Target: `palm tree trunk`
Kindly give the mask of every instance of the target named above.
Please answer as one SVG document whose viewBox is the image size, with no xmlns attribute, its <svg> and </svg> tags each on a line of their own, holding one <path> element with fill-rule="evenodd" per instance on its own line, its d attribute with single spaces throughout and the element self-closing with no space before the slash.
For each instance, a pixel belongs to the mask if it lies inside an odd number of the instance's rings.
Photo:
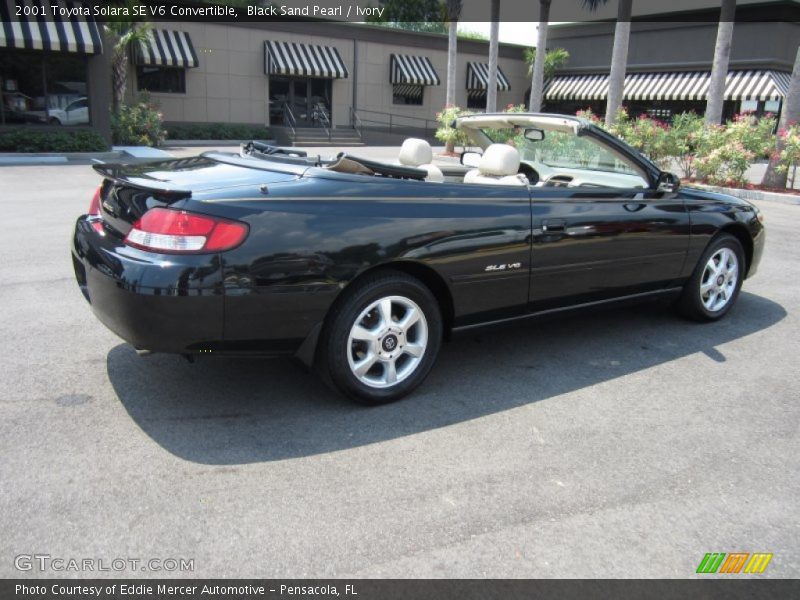
<svg viewBox="0 0 800 600">
<path fill-rule="evenodd" d="M 112 107 L 114 114 L 118 114 L 120 106 L 123 104 L 127 83 L 127 46 L 118 46 L 114 48 L 112 59 Z"/>
<path fill-rule="evenodd" d="M 799 46 L 796 56 L 788 92 L 784 99 L 778 126 L 778 131 L 785 129 L 790 123 L 800 121 L 800 48 Z M 778 162 L 777 158 L 780 152 L 784 149 L 785 143 L 781 137 L 776 136 L 776 147 L 771 157 L 762 181 L 763 186 L 771 188 L 786 188 L 788 170 L 781 172 L 777 171 Z"/>
<path fill-rule="evenodd" d="M 540 10 L 536 52 L 532 76 L 531 91 L 529 109 L 532 112 L 537 112 L 541 110 L 543 100 L 544 70 L 544 66 L 546 55 L 546 47 L 549 16 L 551 0 L 540 0 Z"/>
<path fill-rule="evenodd" d="M 448 25 L 448 53 L 447 76 L 446 101 L 446 105 L 451 106 L 455 106 L 455 93 L 457 58 L 457 21 L 451 21 Z"/>
<path fill-rule="evenodd" d="M 497 83 L 499 22 L 500 4 L 499 0 L 491 0 L 491 16 L 488 77 L 486 112 L 495 112 L 497 109 Z"/>
<path fill-rule="evenodd" d="M 724 96 L 733 32 L 736 3 L 736 0 L 723 0 L 718 28 L 705 117 L 706 126 L 720 124 L 722 120 Z"/>
<path fill-rule="evenodd" d="M 446 106 L 455 106 L 455 96 L 457 57 L 457 21 L 450 21 L 448 25 L 448 56 L 447 73 L 446 96 Z M 455 149 L 454 142 L 448 141 L 446 144 L 446 153 L 453 154 Z"/>
<path fill-rule="evenodd" d="M 606 127 L 613 125 L 616 119 L 617 113 L 622 105 L 631 23 L 632 0 L 619 0 L 618 13 L 613 46 L 605 120 Z"/>
</svg>

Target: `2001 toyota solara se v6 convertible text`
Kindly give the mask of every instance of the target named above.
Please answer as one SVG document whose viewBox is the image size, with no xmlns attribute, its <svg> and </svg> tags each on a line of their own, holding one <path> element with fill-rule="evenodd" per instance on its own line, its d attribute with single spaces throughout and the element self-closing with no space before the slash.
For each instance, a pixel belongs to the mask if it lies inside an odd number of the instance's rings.
<svg viewBox="0 0 800 600">
<path fill-rule="evenodd" d="M 455 123 L 482 152 L 464 152 L 460 164 L 433 165 L 430 146 L 422 140 L 406 139 L 395 165 L 342 154 L 328 160 L 254 142 L 243 146 L 240 153 L 206 153 L 199 157 L 133 166 L 103 165 L 94 167 L 105 178 L 85 215 L 77 220 L 72 250 L 77 281 L 99 320 L 143 353 L 293 354 L 314 367 L 343 394 L 372 405 L 398 399 L 420 384 L 433 366 L 443 339 L 456 330 L 613 301 L 674 294 L 683 315 L 708 322 L 723 317 L 735 302 L 743 280 L 756 272 L 766 237 L 758 208 L 736 198 L 678 186 L 679 180 L 603 130 L 578 118 L 541 114 L 482 114 L 459 118 Z"/>
</svg>

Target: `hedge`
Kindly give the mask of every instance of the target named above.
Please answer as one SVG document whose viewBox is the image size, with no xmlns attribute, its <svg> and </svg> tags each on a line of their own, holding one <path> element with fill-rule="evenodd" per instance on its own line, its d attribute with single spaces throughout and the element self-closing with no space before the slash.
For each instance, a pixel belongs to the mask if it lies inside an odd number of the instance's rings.
<svg viewBox="0 0 800 600">
<path fill-rule="evenodd" d="M 109 150 L 109 146 L 103 138 L 94 131 L 86 130 L 60 131 L 36 131 L 29 128 L 21 128 L 0 133 L 0 152 L 38 153 L 49 152 L 55 153 L 66 152 L 104 152 Z"/>
<path fill-rule="evenodd" d="M 235 140 L 268 139 L 270 135 L 270 129 L 262 125 L 226 123 L 179 123 L 173 122 L 165 124 L 167 132 L 167 139 L 176 140 Z"/>
</svg>

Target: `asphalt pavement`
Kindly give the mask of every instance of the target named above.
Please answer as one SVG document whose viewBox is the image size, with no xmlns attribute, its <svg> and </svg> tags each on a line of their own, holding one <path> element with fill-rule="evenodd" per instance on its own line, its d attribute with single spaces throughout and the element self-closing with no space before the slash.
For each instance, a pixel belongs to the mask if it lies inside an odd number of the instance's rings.
<svg viewBox="0 0 800 600">
<path fill-rule="evenodd" d="M 747 282 L 737 305 L 723 322 L 701 325 L 676 318 L 667 306 L 655 304 L 471 333 L 446 344 L 429 379 L 410 399 L 369 410 L 344 401 L 292 360 L 208 358 L 193 364 L 174 356 L 141 357 L 96 320 L 74 282 L 69 247 L 74 219 L 86 209 L 98 177 L 86 165 L 0 168 L 3 233 L 0 237 L 0 336 L 5 342 L 0 380 L 0 577 L 52 577 L 80 575 L 26 567 L 17 557 L 44 553 L 55 558 L 193 560 L 193 571 L 142 571 L 140 567 L 82 575 L 118 576 L 331 577 L 691 577 L 706 552 L 768 552 L 774 555 L 763 577 L 800 577 L 800 409 L 799 350 L 800 256 L 797 234 L 800 206 L 763 202 L 769 238 L 759 274 Z"/>
</svg>

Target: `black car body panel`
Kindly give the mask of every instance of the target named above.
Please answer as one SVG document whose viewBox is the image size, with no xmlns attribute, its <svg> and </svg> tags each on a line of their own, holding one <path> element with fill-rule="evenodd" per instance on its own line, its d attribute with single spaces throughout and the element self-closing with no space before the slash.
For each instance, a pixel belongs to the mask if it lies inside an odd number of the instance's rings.
<svg viewBox="0 0 800 600">
<path fill-rule="evenodd" d="M 545 311 L 676 289 L 690 276 L 698 259 L 712 237 L 725 228 L 740 237 L 748 255 L 749 275 L 755 272 L 765 240 L 756 207 L 735 198 L 684 187 L 670 193 L 649 190 L 488 186 L 345 174 L 318 167 L 211 153 L 198 158 L 127 167 L 105 167 L 101 203 L 102 228 L 92 214 L 78 219 L 72 244 L 76 276 L 100 321 L 139 349 L 178 353 L 294 353 L 312 346 L 328 311 L 349 284 L 370 270 L 387 265 L 419 277 L 435 292 L 450 330 L 530 315 Z M 241 246 L 223 253 L 191 255 L 160 254 L 131 248 L 122 241 L 134 221 L 155 205 L 242 221 L 249 226 L 249 237 Z"/>
</svg>

